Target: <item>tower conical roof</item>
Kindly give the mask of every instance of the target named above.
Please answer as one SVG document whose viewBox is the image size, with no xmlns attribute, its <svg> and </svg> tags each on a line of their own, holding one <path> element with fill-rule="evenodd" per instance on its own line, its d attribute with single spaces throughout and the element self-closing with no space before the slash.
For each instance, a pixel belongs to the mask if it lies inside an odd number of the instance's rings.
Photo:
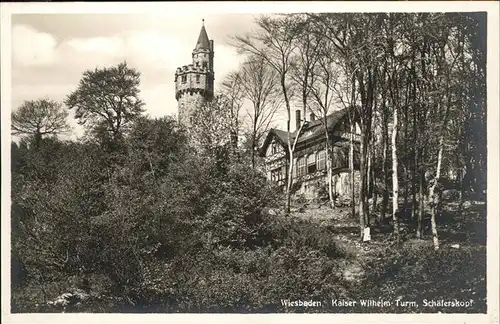
<svg viewBox="0 0 500 324">
<path fill-rule="evenodd" d="M 195 50 L 204 49 L 210 49 L 210 44 L 208 36 L 204 26 L 203 24 L 202 26 L 197 43 L 195 49 Z"/>
</svg>

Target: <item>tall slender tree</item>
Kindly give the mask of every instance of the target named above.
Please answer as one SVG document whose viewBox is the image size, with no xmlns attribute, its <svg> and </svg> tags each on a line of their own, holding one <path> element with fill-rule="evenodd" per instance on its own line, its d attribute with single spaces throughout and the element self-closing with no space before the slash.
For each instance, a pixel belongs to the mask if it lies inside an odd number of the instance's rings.
<svg viewBox="0 0 500 324">
<path fill-rule="evenodd" d="M 265 60 L 279 74 L 279 81 L 286 109 L 287 117 L 287 146 L 288 152 L 286 192 L 286 202 L 285 206 L 286 212 L 290 212 L 293 167 L 294 165 L 294 153 L 296 144 L 303 125 L 295 132 L 295 136 L 292 137 L 291 127 L 292 111 L 291 103 L 292 95 L 290 88 L 290 73 L 296 46 L 296 40 L 300 33 L 296 23 L 297 17 L 293 15 L 286 15 L 278 17 L 261 16 L 257 21 L 258 30 L 253 34 L 245 36 L 235 36 L 236 46 L 240 52 L 253 55 L 258 56 Z"/>
<path fill-rule="evenodd" d="M 253 168 L 256 168 L 256 151 L 262 141 L 263 136 L 269 129 L 275 115 L 278 111 L 282 102 L 280 95 L 279 82 L 279 76 L 276 70 L 270 67 L 263 57 L 252 55 L 243 64 L 240 71 L 241 75 L 240 82 L 244 98 L 252 104 L 246 111 L 250 124 L 251 158 Z"/>
</svg>

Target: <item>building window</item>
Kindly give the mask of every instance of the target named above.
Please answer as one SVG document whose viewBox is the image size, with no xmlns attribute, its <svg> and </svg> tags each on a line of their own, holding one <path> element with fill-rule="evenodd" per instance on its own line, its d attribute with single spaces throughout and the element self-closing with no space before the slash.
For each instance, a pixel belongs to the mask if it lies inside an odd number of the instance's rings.
<svg viewBox="0 0 500 324">
<path fill-rule="evenodd" d="M 317 168 L 318 170 L 322 170 L 325 169 L 326 165 L 326 157 L 325 150 L 322 150 L 317 153 Z"/>
<path fill-rule="evenodd" d="M 307 173 L 310 174 L 316 172 L 317 168 L 316 167 L 316 154 L 309 154 L 307 158 Z"/>
<path fill-rule="evenodd" d="M 203 62 L 203 68 L 208 68 L 208 66 L 207 62 Z"/>
<path fill-rule="evenodd" d="M 277 143 L 273 142 L 271 148 L 271 152 L 272 154 L 276 154 L 278 151 L 278 147 Z"/>
<path fill-rule="evenodd" d="M 199 61 L 195 62 L 195 66 L 198 67 L 199 67 L 199 62 L 197 62 Z"/>
<path fill-rule="evenodd" d="M 186 83 L 187 81 L 187 76 L 186 75 L 182 75 L 182 80 L 181 78 L 182 82 L 182 83 Z"/>
<path fill-rule="evenodd" d="M 196 75 L 196 82 L 199 83 L 200 83 L 200 75 Z"/>
<path fill-rule="evenodd" d="M 299 177 L 305 175 L 306 171 L 305 158 L 303 157 L 301 157 L 297 159 L 297 177 Z"/>
<path fill-rule="evenodd" d="M 278 168 L 271 171 L 271 180 L 274 182 L 279 182 L 283 180 L 284 179 L 283 175 L 282 168 Z"/>
</svg>

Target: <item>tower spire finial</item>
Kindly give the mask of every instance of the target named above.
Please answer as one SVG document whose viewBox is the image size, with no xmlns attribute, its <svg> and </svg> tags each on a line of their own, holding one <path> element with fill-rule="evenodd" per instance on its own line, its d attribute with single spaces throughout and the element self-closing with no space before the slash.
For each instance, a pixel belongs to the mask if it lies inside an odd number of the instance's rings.
<svg viewBox="0 0 500 324">
<path fill-rule="evenodd" d="M 204 18 L 202 18 L 202 26 L 204 26 Z"/>
</svg>

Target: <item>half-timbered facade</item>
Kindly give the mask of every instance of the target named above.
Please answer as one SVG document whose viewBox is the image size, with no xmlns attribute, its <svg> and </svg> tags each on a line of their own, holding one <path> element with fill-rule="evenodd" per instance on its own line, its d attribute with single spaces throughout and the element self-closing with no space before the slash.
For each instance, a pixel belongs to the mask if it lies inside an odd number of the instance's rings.
<svg viewBox="0 0 500 324">
<path fill-rule="evenodd" d="M 304 195 L 308 199 L 313 199 L 325 192 L 328 184 L 327 159 L 327 147 L 329 147 L 331 154 L 333 190 L 337 196 L 348 196 L 351 191 L 351 175 L 349 167 L 349 158 L 350 136 L 351 127 L 347 110 L 343 109 L 329 114 L 326 119 L 329 143 L 326 142 L 325 122 L 324 118 L 316 119 L 312 114 L 309 121 L 303 121 L 300 117 L 300 111 L 296 111 L 296 130 L 289 135 L 286 131 L 275 129 L 270 130 L 261 149 L 260 154 L 264 158 L 268 179 L 285 188 L 287 179 L 289 159 L 288 141 L 293 142 L 298 134 L 297 144 L 293 153 L 293 163 L 292 174 L 294 194 Z M 355 125 L 353 134 L 355 151 L 354 157 L 355 173 L 355 186 L 359 175 L 357 171 L 359 158 L 359 128 Z"/>
</svg>

